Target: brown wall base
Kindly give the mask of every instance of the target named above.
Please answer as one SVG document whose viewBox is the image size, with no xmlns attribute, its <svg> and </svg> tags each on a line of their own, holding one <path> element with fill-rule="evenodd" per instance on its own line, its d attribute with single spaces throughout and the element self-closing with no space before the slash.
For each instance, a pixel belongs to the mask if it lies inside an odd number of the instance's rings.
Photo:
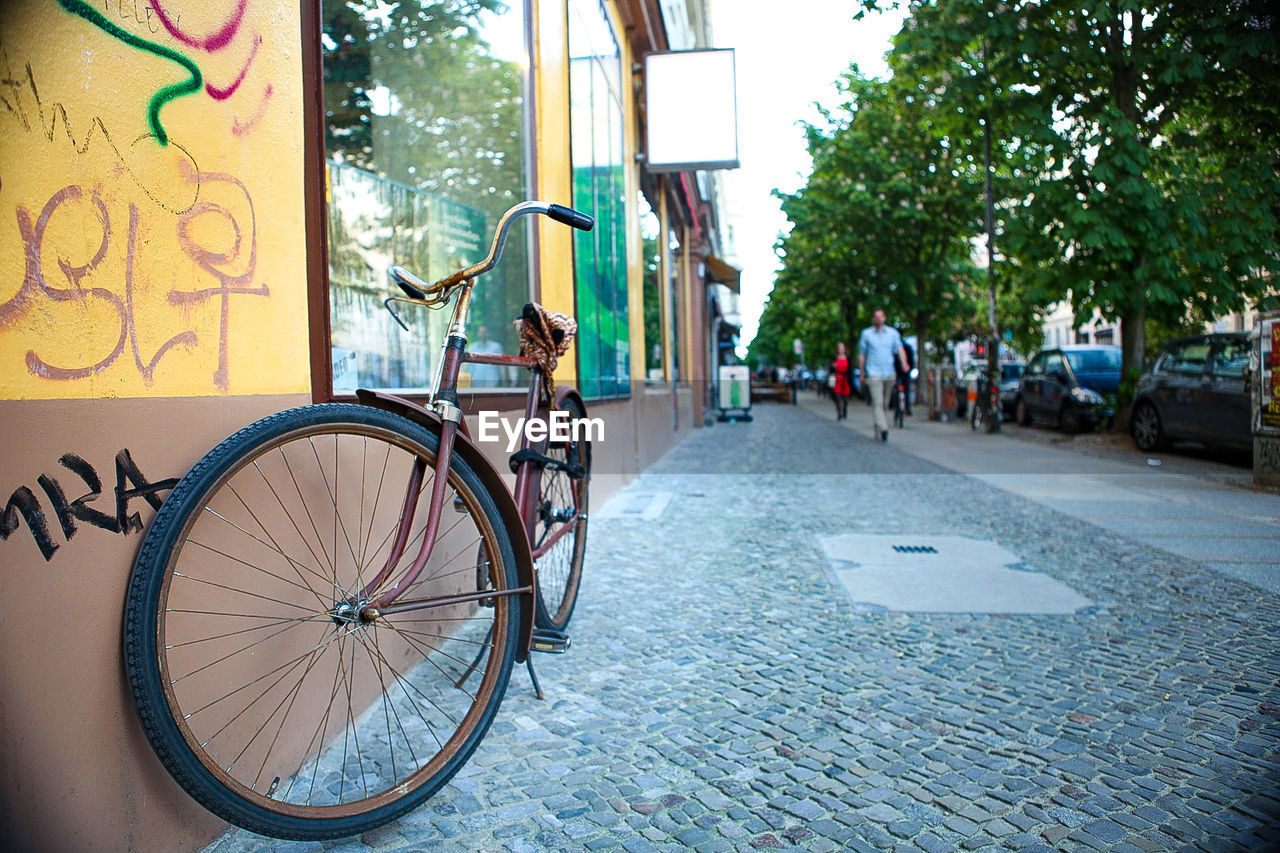
<svg viewBox="0 0 1280 853">
<path fill-rule="evenodd" d="M 0 745 L 0 833 L 6 850 L 46 853 L 174 853 L 201 849 L 226 827 L 189 798 L 160 767 L 143 735 L 124 678 L 121 648 L 122 615 L 126 585 L 142 534 L 155 512 L 145 493 L 159 481 L 180 477 L 209 449 L 242 426 L 268 414 L 309 402 L 309 395 L 254 397 L 5 402 L 0 408 L 0 429 L 7 438 L 0 462 L 0 488 L 13 511 L 5 520 L 6 537 L 0 544 Z M 592 506 L 596 508 L 669 449 L 694 426 L 690 390 L 640 386 L 629 399 L 588 403 L 589 415 L 605 420 L 605 439 L 593 448 Z M 480 445 L 501 472 L 507 472 L 505 441 Z M 69 527 L 64 528 L 49 492 L 65 497 Z"/>
</svg>

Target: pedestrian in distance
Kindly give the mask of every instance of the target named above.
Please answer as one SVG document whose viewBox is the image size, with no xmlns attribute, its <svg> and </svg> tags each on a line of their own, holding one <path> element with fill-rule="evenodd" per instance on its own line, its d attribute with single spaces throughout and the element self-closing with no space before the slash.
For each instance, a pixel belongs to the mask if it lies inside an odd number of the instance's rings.
<svg viewBox="0 0 1280 853">
<path fill-rule="evenodd" d="M 872 316 L 872 325 L 863 330 L 860 336 L 858 348 L 859 369 L 864 383 L 869 390 L 876 433 L 882 442 L 888 442 L 888 417 L 886 406 L 890 390 L 895 382 L 898 364 L 906 374 L 909 370 L 901 336 L 895 328 L 886 325 L 884 310 L 876 308 Z"/>
<path fill-rule="evenodd" d="M 902 340 L 902 345 L 906 366 L 904 370 L 900 363 L 895 365 L 898 369 L 896 378 L 897 384 L 905 388 L 904 401 L 904 416 L 911 417 L 911 372 L 915 367 L 915 356 L 912 346 L 906 342 L 905 336 L 899 329 L 899 335 Z M 895 405 L 897 404 L 896 393 L 894 397 Z"/>
<path fill-rule="evenodd" d="M 836 354 L 830 368 L 830 375 L 834 377 L 834 383 L 830 385 L 836 409 L 837 420 L 842 420 L 847 418 L 848 401 L 853 392 L 852 373 L 852 363 L 847 354 L 845 342 L 839 342 L 836 346 Z"/>
</svg>

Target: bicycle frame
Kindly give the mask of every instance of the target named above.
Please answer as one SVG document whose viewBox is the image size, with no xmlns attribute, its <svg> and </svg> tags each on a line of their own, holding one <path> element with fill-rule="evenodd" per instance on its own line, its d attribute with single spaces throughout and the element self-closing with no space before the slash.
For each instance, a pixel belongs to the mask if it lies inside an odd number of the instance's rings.
<svg viewBox="0 0 1280 853">
<path fill-rule="evenodd" d="M 530 573 L 530 583 L 512 590 L 488 591 L 400 601 L 400 596 L 415 582 L 430 559 L 439 532 L 447 488 L 447 476 L 459 430 L 469 444 L 471 437 L 458 402 L 457 381 L 462 363 L 488 364 L 529 369 L 530 377 L 524 414 L 526 423 L 535 418 L 546 420 L 549 412 L 543 401 L 543 388 L 549 378 L 537 360 L 517 355 L 470 353 L 466 351 L 468 314 L 475 277 L 495 266 L 514 219 L 529 213 L 545 213 L 565 222 L 555 205 L 528 201 L 509 210 L 498 224 L 492 249 L 486 260 L 428 286 L 401 268 L 393 267 L 390 274 L 410 296 L 392 296 L 385 303 L 398 302 L 428 306 L 443 304 L 454 290 L 458 291 L 426 409 L 440 418 L 439 445 L 422 544 L 409 569 L 390 589 L 382 590 L 404 553 L 421 498 L 426 462 L 416 461 L 406 491 L 394 543 L 386 563 L 356 596 L 361 618 L 370 622 L 382 615 L 517 595 L 533 595 L 537 579 Z M 566 523 L 534 551 L 530 546 L 542 467 L 527 459 L 518 466 L 513 496 L 531 565 L 574 526 Z M 545 450 L 546 440 L 535 443 L 523 435 L 520 450 Z M 371 391 L 358 393 L 362 402 L 393 399 Z"/>
</svg>

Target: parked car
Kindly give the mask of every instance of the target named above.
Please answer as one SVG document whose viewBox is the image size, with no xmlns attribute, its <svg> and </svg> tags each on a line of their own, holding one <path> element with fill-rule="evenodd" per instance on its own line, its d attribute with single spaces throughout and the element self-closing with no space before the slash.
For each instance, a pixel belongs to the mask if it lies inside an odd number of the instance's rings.
<svg viewBox="0 0 1280 853">
<path fill-rule="evenodd" d="M 968 391 L 980 392 L 982 383 L 986 375 L 986 364 L 978 361 L 971 361 L 958 376 L 956 382 L 957 394 L 956 417 L 962 419 L 968 414 Z M 1001 362 L 1000 398 L 1003 417 L 1012 417 L 1019 380 L 1025 366 L 1025 362 Z"/>
<path fill-rule="evenodd" d="M 1250 400 L 1247 379 L 1249 360 L 1249 341 L 1245 333 L 1220 333 L 1186 337 L 1170 343 L 1163 351 L 1150 370 L 1140 378 L 1136 389 L 1131 427 L 1131 433 L 1140 450 L 1149 451 L 1159 449 L 1172 440 L 1191 440 L 1213 447 L 1248 449 L 1252 446 Z"/>
<path fill-rule="evenodd" d="M 1034 420 L 1046 421 L 1069 433 L 1097 427 L 1114 416 L 1116 393 L 1120 384 L 1122 359 L 1120 346 L 1074 345 L 1040 351 L 1028 364 L 1023 373 L 1014 403 L 1015 418 L 1019 424 L 1028 425 Z"/>
<path fill-rule="evenodd" d="M 1024 362 L 1004 362 L 1001 366 L 1001 380 L 999 393 L 1002 415 L 1003 419 L 1011 419 L 1014 415 L 1015 404 L 1022 376 L 1026 366 Z"/>
</svg>

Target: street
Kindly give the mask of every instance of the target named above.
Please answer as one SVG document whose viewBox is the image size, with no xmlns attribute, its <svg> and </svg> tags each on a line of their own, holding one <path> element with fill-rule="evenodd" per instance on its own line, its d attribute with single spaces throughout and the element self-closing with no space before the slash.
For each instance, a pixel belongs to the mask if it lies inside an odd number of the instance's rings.
<svg viewBox="0 0 1280 853">
<path fill-rule="evenodd" d="M 1280 541 L 1280 498 L 1180 474 L 1073 471 L 1069 450 L 912 420 L 885 444 L 872 440 L 868 408 L 857 404 L 839 425 L 829 405 L 802 399 L 802 405 L 759 404 L 755 420 L 696 431 L 594 514 L 570 653 L 535 658 L 547 700 L 538 702 L 519 668 L 490 734 L 454 781 L 416 813 L 361 838 L 334 842 L 277 842 L 237 830 L 209 851 L 354 851 L 733 850 L 1264 850 L 1280 846 L 1280 596 L 1273 563 L 1257 556 Z M 892 544 L 873 565 L 868 547 Z"/>
</svg>

